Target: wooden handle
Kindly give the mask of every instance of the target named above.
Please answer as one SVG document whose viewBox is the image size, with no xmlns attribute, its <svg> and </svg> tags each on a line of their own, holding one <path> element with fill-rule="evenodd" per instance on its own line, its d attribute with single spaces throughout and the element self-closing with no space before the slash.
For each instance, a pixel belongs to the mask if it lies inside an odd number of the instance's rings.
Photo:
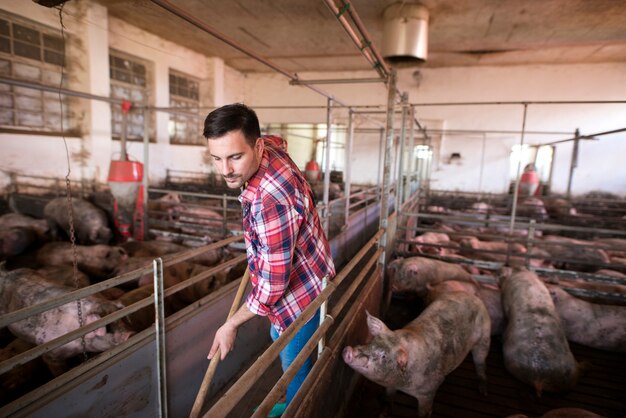
<svg viewBox="0 0 626 418">
<path fill-rule="evenodd" d="M 190 418 L 197 418 L 199 415 L 203 405 L 214 374 L 220 359 L 220 351 L 219 348 L 211 360 L 194 403 L 190 414 Z M 244 292 L 249 280 L 249 270 L 247 267 L 242 278 L 236 295 L 228 315 L 228 318 L 232 317 L 239 307 Z"/>
</svg>

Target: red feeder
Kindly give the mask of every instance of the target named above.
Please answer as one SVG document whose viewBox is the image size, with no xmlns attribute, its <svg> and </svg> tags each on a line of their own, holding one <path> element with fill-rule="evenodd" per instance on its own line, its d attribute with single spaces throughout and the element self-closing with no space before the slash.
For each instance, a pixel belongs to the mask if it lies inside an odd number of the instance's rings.
<svg viewBox="0 0 626 418">
<path fill-rule="evenodd" d="M 132 227 L 135 239 L 143 240 L 143 188 L 142 184 L 143 174 L 143 166 L 140 162 L 134 161 L 111 161 L 108 179 L 109 186 L 114 197 L 114 223 L 122 241 L 126 241 L 130 236 Z"/>
<path fill-rule="evenodd" d="M 307 161 L 305 168 L 305 176 L 307 180 L 309 183 L 313 183 L 319 180 L 320 176 L 320 169 L 319 165 L 316 161 L 312 160 L 308 162 Z"/>
</svg>

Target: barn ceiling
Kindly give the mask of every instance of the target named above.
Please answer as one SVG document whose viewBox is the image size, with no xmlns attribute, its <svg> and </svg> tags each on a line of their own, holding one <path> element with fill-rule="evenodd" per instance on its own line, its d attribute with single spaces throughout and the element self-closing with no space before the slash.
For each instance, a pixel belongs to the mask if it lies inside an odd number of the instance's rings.
<svg viewBox="0 0 626 418">
<path fill-rule="evenodd" d="M 429 43 L 429 58 L 424 67 L 612 62 L 626 62 L 626 0 L 421 0 L 430 12 Z M 340 70 L 366 70 L 371 68 L 322 0 L 169 0 L 172 4 L 188 12 L 210 26 L 290 72 Z M 272 71 L 262 65 L 148 0 L 101 0 L 112 15 L 159 36 L 209 56 L 221 56 L 229 66 L 244 72 Z M 376 46 L 382 46 L 382 15 L 384 8 L 397 0 L 351 0 Z"/>
</svg>

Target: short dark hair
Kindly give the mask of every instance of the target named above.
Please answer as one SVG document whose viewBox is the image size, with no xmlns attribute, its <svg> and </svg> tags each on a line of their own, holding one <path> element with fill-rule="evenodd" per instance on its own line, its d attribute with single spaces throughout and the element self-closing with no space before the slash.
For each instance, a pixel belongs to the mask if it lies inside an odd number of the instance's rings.
<svg viewBox="0 0 626 418">
<path fill-rule="evenodd" d="M 249 145 L 254 147 L 256 141 L 261 135 L 259 122 L 256 114 L 252 109 L 241 103 L 226 105 L 214 110 L 208 114 L 205 120 L 203 134 L 205 138 L 212 139 L 221 137 L 232 131 L 241 130 Z"/>
</svg>

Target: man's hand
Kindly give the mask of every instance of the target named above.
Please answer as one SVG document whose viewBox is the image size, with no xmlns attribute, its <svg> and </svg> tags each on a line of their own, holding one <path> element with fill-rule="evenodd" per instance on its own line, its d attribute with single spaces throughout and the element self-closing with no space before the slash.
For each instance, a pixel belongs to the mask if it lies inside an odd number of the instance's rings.
<svg viewBox="0 0 626 418">
<path fill-rule="evenodd" d="M 220 360 L 224 360 L 224 359 L 229 352 L 233 350 L 236 337 L 237 333 L 237 327 L 233 325 L 228 321 L 218 329 L 215 335 L 213 343 L 207 358 L 211 360 L 216 353 L 219 348 L 220 352 Z"/>
</svg>

